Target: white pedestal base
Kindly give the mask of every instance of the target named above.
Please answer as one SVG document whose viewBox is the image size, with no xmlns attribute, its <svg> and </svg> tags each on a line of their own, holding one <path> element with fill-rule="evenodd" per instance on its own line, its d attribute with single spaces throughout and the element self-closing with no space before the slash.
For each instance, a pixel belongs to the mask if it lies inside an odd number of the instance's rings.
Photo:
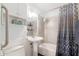
<svg viewBox="0 0 79 59">
<path fill-rule="evenodd" d="M 37 56 L 38 54 L 38 42 L 33 42 L 33 56 Z"/>
</svg>

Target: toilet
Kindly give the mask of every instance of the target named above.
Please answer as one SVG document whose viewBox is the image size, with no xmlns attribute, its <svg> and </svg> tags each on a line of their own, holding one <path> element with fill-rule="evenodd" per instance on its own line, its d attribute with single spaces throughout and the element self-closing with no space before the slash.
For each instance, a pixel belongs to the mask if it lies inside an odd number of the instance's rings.
<svg viewBox="0 0 79 59">
<path fill-rule="evenodd" d="M 39 54 L 46 56 L 55 56 L 56 52 L 56 45 L 51 43 L 43 43 L 39 45 L 39 49 L 38 50 Z"/>
</svg>

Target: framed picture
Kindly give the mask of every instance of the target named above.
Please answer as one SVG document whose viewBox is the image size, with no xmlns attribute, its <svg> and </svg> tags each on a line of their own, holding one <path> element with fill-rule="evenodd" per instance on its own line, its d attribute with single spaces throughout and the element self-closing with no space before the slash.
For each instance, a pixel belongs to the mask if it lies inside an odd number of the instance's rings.
<svg viewBox="0 0 79 59">
<path fill-rule="evenodd" d="M 26 25 L 26 19 L 20 18 L 21 17 L 11 16 L 11 22 L 12 24 L 21 25 Z"/>
</svg>

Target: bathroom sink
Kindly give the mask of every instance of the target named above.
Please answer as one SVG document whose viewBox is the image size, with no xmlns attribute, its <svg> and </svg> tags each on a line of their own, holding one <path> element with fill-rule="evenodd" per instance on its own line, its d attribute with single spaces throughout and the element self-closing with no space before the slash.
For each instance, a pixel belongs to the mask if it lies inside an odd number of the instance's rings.
<svg viewBox="0 0 79 59">
<path fill-rule="evenodd" d="M 33 36 L 29 36 L 27 37 L 28 41 L 32 42 L 33 50 L 33 56 L 37 56 L 38 54 L 38 46 L 40 41 L 44 39 L 41 37 L 37 36 L 31 37 Z"/>
<path fill-rule="evenodd" d="M 38 36 L 33 37 L 31 36 L 26 37 L 28 38 L 28 41 L 33 42 L 37 42 L 43 40 L 43 38 Z"/>
</svg>

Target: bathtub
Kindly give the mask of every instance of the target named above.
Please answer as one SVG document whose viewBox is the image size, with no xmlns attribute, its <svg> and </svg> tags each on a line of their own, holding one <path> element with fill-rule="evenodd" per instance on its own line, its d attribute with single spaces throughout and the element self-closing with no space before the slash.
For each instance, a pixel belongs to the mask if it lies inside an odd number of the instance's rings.
<svg viewBox="0 0 79 59">
<path fill-rule="evenodd" d="M 55 56 L 56 50 L 56 45 L 55 44 L 47 43 L 43 43 L 39 45 L 39 49 L 38 50 L 39 54 L 41 54 L 45 56 Z"/>
</svg>

